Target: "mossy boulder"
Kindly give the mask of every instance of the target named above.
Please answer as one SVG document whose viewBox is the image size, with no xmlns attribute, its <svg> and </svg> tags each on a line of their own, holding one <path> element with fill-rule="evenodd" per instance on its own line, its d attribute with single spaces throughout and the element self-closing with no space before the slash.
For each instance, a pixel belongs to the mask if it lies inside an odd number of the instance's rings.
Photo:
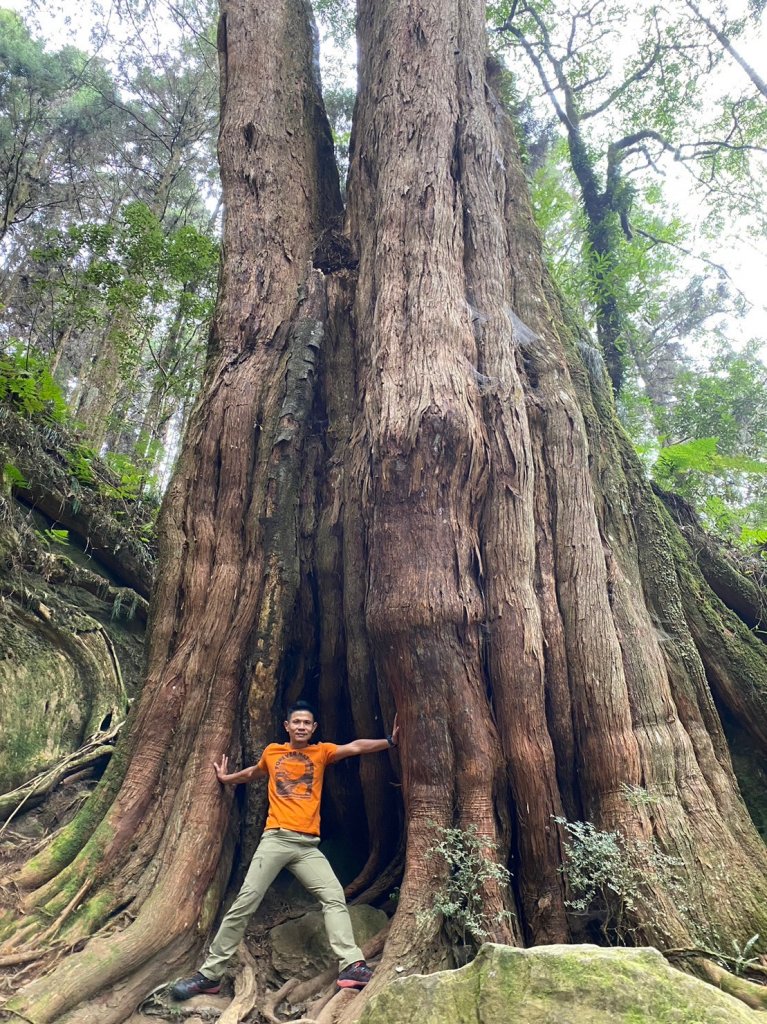
<svg viewBox="0 0 767 1024">
<path fill-rule="evenodd" d="M 522 949 L 486 944 L 472 963 L 460 969 L 424 976 L 416 975 L 397 980 L 371 999 L 360 1020 L 360 1024 L 747 1024 L 755 1024 L 761 1017 L 742 1003 L 709 985 L 671 967 L 657 950 L 648 948 L 627 949 L 558 945 Z"/>
<path fill-rule="evenodd" d="M 146 603 L 133 589 L 116 586 L 107 569 L 75 543 L 67 531 L 54 529 L 55 524 L 0 493 L 0 817 L 16 807 L 13 796 L 4 802 L 2 796 L 58 764 L 95 734 L 112 728 L 125 718 L 129 701 L 138 690 L 142 678 Z"/>
<path fill-rule="evenodd" d="M 285 977 L 309 978 L 338 963 L 327 942 L 322 911 L 311 911 L 296 919 L 277 926 L 271 930 L 272 960 L 275 969 Z M 368 905 L 360 904 L 349 907 L 355 939 L 358 945 L 363 945 L 383 928 L 387 921 L 387 914 Z"/>
<path fill-rule="evenodd" d="M 113 642 L 104 626 L 89 615 L 61 601 L 53 594 L 46 595 L 47 604 L 28 594 L 26 604 L 0 597 L 0 795 L 26 781 L 78 748 L 89 736 L 124 717 L 128 699 Z"/>
</svg>

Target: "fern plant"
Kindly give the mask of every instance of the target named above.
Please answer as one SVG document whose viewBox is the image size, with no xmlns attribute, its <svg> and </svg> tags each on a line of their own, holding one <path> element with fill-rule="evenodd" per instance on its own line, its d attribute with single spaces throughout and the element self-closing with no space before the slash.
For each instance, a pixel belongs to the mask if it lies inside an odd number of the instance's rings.
<svg viewBox="0 0 767 1024">
<path fill-rule="evenodd" d="M 16 343 L 10 349 L 0 356 L 0 401 L 8 401 L 21 413 L 28 416 L 51 420 L 55 422 L 63 422 L 68 415 L 67 405 L 61 390 L 54 380 L 45 361 L 25 349 L 20 343 Z"/>
</svg>

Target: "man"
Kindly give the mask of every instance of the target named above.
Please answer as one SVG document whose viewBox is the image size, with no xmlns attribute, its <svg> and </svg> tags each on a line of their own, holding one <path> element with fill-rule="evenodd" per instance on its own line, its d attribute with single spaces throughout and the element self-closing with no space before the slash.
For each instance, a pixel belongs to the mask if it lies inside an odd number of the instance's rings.
<svg viewBox="0 0 767 1024">
<path fill-rule="evenodd" d="M 343 891 L 327 860 L 319 850 L 320 801 L 325 767 L 352 756 L 377 753 L 397 745 L 399 728 L 395 719 L 391 735 L 379 740 L 360 739 L 344 745 L 311 742 L 318 725 L 312 708 L 303 700 L 289 707 L 284 727 L 289 737 L 288 743 L 267 745 L 257 765 L 229 774 L 227 756 L 213 766 L 218 780 L 225 785 L 234 785 L 267 774 L 269 812 L 263 834 L 237 898 L 225 916 L 211 945 L 208 957 L 195 975 L 177 982 L 170 989 L 175 999 L 186 999 L 201 993 L 217 993 L 227 963 L 233 956 L 244 934 L 248 920 L 261 903 L 266 891 L 282 868 L 287 868 L 321 902 L 328 940 L 339 961 L 338 987 L 363 988 L 372 975 L 355 940 Z"/>
</svg>

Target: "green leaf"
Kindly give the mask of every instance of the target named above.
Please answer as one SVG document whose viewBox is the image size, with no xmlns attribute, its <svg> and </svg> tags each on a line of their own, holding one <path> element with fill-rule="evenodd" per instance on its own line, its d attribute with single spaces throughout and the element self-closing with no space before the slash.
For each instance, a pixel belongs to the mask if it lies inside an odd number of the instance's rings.
<svg viewBox="0 0 767 1024">
<path fill-rule="evenodd" d="M 717 438 L 709 437 L 667 446 L 660 451 L 656 465 L 664 473 L 679 473 L 691 470 L 707 473 L 713 472 L 715 468 L 718 442 Z"/>
<path fill-rule="evenodd" d="M 14 465 L 10 463 L 6 463 L 2 468 L 1 475 L 4 481 L 12 487 L 26 488 L 28 485 L 27 481 L 22 472 Z"/>
</svg>

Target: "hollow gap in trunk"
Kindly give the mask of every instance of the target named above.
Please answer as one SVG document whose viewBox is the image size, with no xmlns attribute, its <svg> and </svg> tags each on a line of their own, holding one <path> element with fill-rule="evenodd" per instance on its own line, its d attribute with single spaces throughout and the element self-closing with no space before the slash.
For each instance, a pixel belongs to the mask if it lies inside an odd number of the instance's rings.
<svg viewBox="0 0 767 1024">
<path fill-rule="evenodd" d="M 767 841 L 767 760 L 749 733 L 715 697 L 715 703 L 720 716 L 730 752 L 733 766 L 741 794 L 754 824 L 762 839 Z"/>
</svg>

